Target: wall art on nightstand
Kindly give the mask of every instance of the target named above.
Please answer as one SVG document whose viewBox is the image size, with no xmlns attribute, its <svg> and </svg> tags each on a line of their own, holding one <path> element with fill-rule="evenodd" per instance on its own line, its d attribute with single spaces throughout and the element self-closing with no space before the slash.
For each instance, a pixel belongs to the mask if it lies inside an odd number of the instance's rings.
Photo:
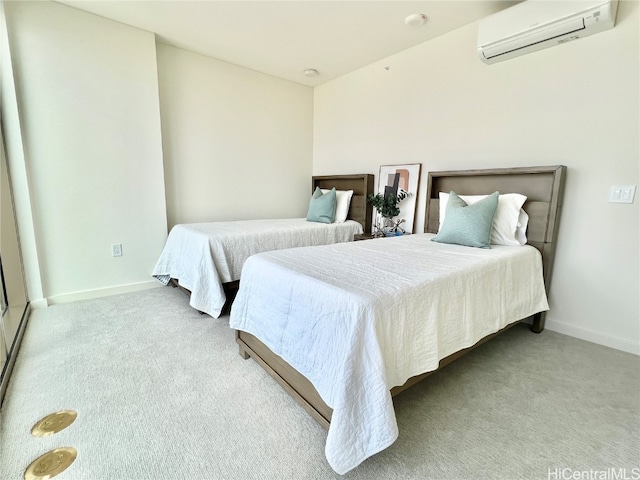
<svg viewBox="0 0 640 480">
<path fill-rule="evenodd" d="M 378 193 L 384 195 L 394 195 L 404 197 L 397 205 L 401 211 L 395 218 L 396 227 L 407 233 L 413 233 L 416 208 L 416 201 L 418 193 L 419 184 L 421 169 L 421 164 L 406 164 L 402 165 L 384 165 L 380 166 L 380 172 L 378 180 Z M 403 220 L 405 220 L 398 225 L 397 222 Z"/>
</svg>

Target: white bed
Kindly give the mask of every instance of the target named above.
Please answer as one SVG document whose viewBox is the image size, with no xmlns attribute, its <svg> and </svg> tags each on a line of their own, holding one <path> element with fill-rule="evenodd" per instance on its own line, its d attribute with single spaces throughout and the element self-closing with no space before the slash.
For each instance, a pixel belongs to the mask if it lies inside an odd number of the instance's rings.
<svg viewBox="0 0 640 480">
<path fill-rule="evenodd" d="M 329 429 L 325 451 L 328 462 L 336 472 L 343 474 L 374 454 L 390 445 L 398 435 L 392 397 L 520 321 L 531 318 L 534 333 L 543 330 L 562 200 L 566 167 L 560 166 L 480 170 L 428 172 L 425 234 L 369 240 L 347 244 L 270 252 L 251 257 L 245 265 L 242 282 L 231 312 L 230 326 L 235 329 L 241 357 L 254 359 L 323 426 Z M 483 219 L 484 248 L 456 245 L 455 236 L 474 231 L 491 202 L 500 203 L 496 192 L 526 197 L 524 204 L 506 205 L 510 236 L 521 226 L 520 208 L 527 214 L 526 244 L 495 245 L 493 228 L 503 229 L 504 212 Z M 469 196 L 484 195 L 483 206 L 466 204 L 446 206 L 447 218 L 440 229 L 440 198 L 443 191 Z M 437 233 L 437 242 L 430 240 Z"/>
<path fill-rule="evenodd" d="M 416 375 L 437 369 L 440 360 L 519 320 L 548 309 L 543 278 L 541 253 L 532 246 L 516 247 L 496 246 L 488 250 L 432 242 L 433 234 L 417 234 L 403 237 L 264 253 L 248 259 L 244 268 L 241 288 L 232 308 L 230 326 L 256 336 L 271 350 L 308 379 L 328 406 L 333 409 L 326 446 L 326 458 L 337 473 L 345 473 L 367 458 L 392 444 L 398 435 L 390 390 Z"/>
<path fill-rule="evenodd" d="M 254 254 L 274 250 L 305 246 L 313 246 L 352 241 L 354 235 L 363 232 L 362 224 L 349 219 L 343 223 L 328 224 L 309 222 L 302 218 L 296 219 L 274 219 L 186 224 L 178 224 L 171 230 L 164 248 L 153 272 L 153 276 L 166 285 L 172 278 L 177 279 L 179 285 L 191 292 L 190 305 L 200 311 L 208 314 L 215 318 L 219 316 L 226 301 L 226 294 L 223 284 L 239 280 L 245 260 Z"/>
<path fill-rule="evenodd" d="M 356 234 L 371 231 L 372 211 L 365 198 L 373 189 L 373 174 L 354 174 L 349 175 L 317 176 L 312 177 L 312 192 L 317 188 L 353 192 L 350 201 L 343 204 L 340 222 L 330 224 L 307 221 L 303 218 L 251 220 L 186 224 L 178 224 L 172 228 L 152 274 L 157 280 L 166 285 L 172 280 L 190 293 L 190 306 L 215 318 L 219 317 L 228 301 L 228 296 L 235 293 L 245 260 L 251 255 L 262 252 L 296 247 L 313 246 L 352 241 Z"/>
</svg>

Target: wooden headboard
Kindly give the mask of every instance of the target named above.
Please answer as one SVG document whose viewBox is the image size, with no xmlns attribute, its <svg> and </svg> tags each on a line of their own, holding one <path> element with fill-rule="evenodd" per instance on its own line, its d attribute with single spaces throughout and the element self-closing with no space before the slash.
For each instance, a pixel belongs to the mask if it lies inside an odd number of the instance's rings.
<svg viewBox="0 0 640 480">
<path fill-rule="evenodd" d="M 439 224 L 439 192 L 447 192 L 453 191 L 458 194 L 467 195 L 489 194 L 498 191 L 502 193 L 519 193 L 528 197 L 523 207 L 529 216 L 527 235 L 527 243 L 537 248 L 542 253 L 545 285 L 548 293 L 550 284 L 558 227 L 558 223 L 561 210 L 566 170 L 566 166 L 541 166 L 476 170 L 429 172 L 428 179 L 425 225 L 424 232 L 429 233 L 437 233 Z"/>
<path fill-rule="evenodd" d="M 347 218 L 359 222 L 363 227 L 365 233 L 371 232 L 372 228 L 372 207 L 366 200 L 368 194 L 373 193 L 374 185 L 374 174 L 356 174 L 352 175 L 318 176 L 312 176 L 312 193 L 317 186 L 323 189 L 330 189 L 335 187 L 338 190 L 354 190 Z"/>
</svg>

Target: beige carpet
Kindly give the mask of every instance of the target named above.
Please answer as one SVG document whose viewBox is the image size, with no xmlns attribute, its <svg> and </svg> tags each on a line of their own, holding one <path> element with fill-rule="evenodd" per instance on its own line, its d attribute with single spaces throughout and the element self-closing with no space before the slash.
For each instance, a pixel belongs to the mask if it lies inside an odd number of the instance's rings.
<svg viewBox="0 0 640 480">
<path fill-rule="evenodd" d="M 82 479 L 321 479 L 338 477 L 324 459 L 325 432 L 253 361 L 240 358 L 227 318 L 215 319 L 195 313 L 183 292 L 169 287 L 52 307 L 33 311 L 0 415 L 0 479 L 22 479 L 25 468 L 39 455 L 58 446 L 73 446 L 79 451 L 77 461 L 57 478 L 61 480 Z M 625 472 L 629 479 L 640 465 L 640 357 L 547 331 L 535 336 L 523 325 L 507 332 L 394 399 L 401 437 L 390 448 L 371 458 L 344 477 L 356 479 L 530 479 L 568 478 L 576 472 Z M 75 409 L 79 416 L 72 426 L 48 438 L 33 438 L 29 430 L 41 417 L 60 409 Z"/>
</svg>

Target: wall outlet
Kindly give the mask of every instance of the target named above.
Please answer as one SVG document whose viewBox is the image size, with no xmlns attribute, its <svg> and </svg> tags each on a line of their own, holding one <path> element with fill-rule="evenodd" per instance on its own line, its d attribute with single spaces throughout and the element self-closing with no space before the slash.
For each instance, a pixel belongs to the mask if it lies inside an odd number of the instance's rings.
<svg viewBox="0 0 640 480">
<path fill-rule="evenodd" d="M 111 245 L 112 255 L 114 257 L 118 257 L 122 256 L 122 244 L 118 243 L 117 244 L 113 244 Z"/>
</svg>

